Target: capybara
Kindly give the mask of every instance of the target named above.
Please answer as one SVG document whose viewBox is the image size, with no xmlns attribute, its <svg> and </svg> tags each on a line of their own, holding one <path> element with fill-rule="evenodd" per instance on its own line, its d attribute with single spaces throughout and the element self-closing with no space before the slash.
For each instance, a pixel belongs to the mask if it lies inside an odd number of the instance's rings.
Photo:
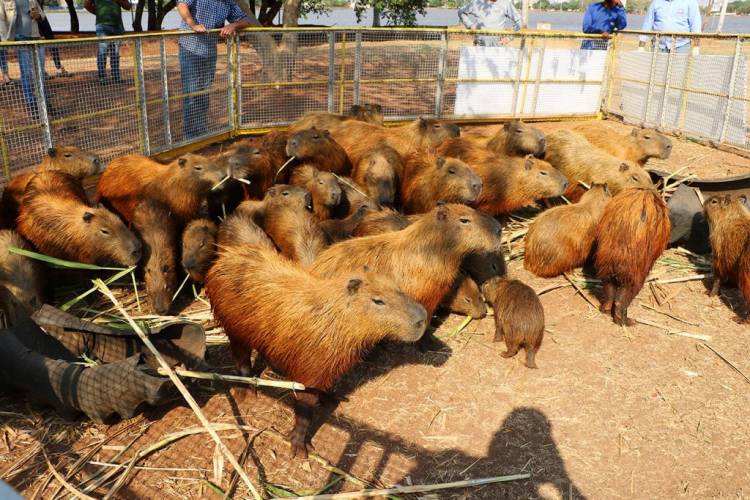
<svg viewBox="0 0 750 500">
<path fill-rule="evenodd" d="M 650 177 L 644 169 L 635 163 L 629 163 L 615 157 L 597 148 L 590 143 L 580 134 L 567 130 L 559 130 L 546 136 L 546 146 L 545 159 L 563 173 L 568 179 L 570 183 L 565 193 L 570 199 L 578 200 L 584 191 L 578 184 L 580 180 L 590 186 L 594 183 L 607 183 L 613 195 L 628 187 L 651 188 L 652 184 Z"/>
<path fill-rule="evenodd" d="M 182 244 L 181 261 L 183 268 L 190 276 L 191 280 L 196 283 L 203 283 L 207 271 L 214 259 L 216 251 L 216 244 L 218 232 L 218 228 L 216 224 L 207 219 L 197 219 L 190 222 L 185 228 L 182 235 Z"/>
<path fill-rule="evenodd" d="M 515 356 L 521 347 L 525 348 L 526 356 L 526 367 L 531 368 L 537 368 L 535 356 L 541 346 L 544 334 L 545 324 L 544 309 L 536 293 L 532 288 L 518 280 L 509 280 L 498 277 L 493 277 L 482 286 L 482 292 L 493 307 L 496 328 L 494 342 L 505 340 L 506 350 L 501 356 L 507 358 Z"/>
<path fill-rule="evenodd" d="M 308 390 L 296 393 L 295 426 L 290 436 L 292 455 L 307 455 L 308 429 L 320 392 L 330 391 L 337 379 L 353 368 L 369 349 L 385 338 L 415 343 L 423 334 L 428 323 L 425 309 L 389 281 L 359 270 L 355 273 L 345 271 L 332 278 L 316 277 L 271 250 L 248 245 L 221 249 L 216 262 L 207 273 L 206 287 L 216 319 L 229 336 L 232 355 L 241 374 L 250 374 L 252 350 L 256 350 L 269 364 L 292 380 L 304 384 Z"/>
<path fill-rule="evenodd" d="M 356 120 L 382 126 L 384 117 L 382 106 L 378 104 L 366 104 L 364 105 L 352 105 L 350 113 L 346 115 L 323 112 L 313 112 L 307 113 L 301 118 L 292 124 L 288 129 L 293 132 L 300 130 L 309 129 L 314 127 L 320 130 L 330 130 L 339 126 L 346 121 Z"/>
<path fill-rule="evenodd" d="M 364 206 L 371 210 L 377 210 L 381 207 L 372 199 L 349 177 L 337 176 L 342 192 L 342 198 L 334 213 L 335 218 L 344 218 L 356 212 L 360 207 Z"/>
<path fill-rule="evenodd" d="M 217 238 L 217 247 L 221 248 L 225 247 L 248 244 L 261 246 L 272 249 L 276 249 L 275 245 L 261 227 L 255 222 L 253 211 L 247 210 L 243 210 L 243 205 L 251 203 L 254 204 L 259 202 L 244 202 L 220 225 Z"/>
<path fill-rule="evenodd" d="M 392 148 L 385 145 L 381 145 L 365 153 L 354 166 L 352 172 L 352 178 L 357 185 L 379 205 L 393 206 L 398 198 L 398 189 L 403 171 L 403 164 L 401 156 Z"/>
<path fill-rule="evenodd" d="M 488 252 L 474 252 L 470 253 L 465 256 L 461 266 L 461 270 L 470 277 L 480 287 L 491 278 L 496 277 L 506 277 L 507 271 L 504 254 L 501 248 L 499 250 Z"/>
<path fill-rule="evenodd" d="M 487 308 L 478 285 L 468 276 L 463 273 L 459 273 L 458 277 L 453 285 L 441 303 L 441 307 L 451 313 L 467 316 L 477 319 L 485 318 L 487 312 Z"/>
<path fill-rule="evenodd" d="M 401 188 L 401 197 L 402 207 L 405 213 L 410 214 L 427 212 L 433 209 L 438 201 L 453 203 L 472 204 L 477 200 L 482 190 L 482 179 L 466 164 L 460 160 L 453 158 L 447 158 L 430 153 L 410 153 L 406 160 Z"/>
<path fill-rule="evenodd" d="M 331 135 L 343 148 L 353 164 L 358 164 L 362 157 L 374 148 L 383 145 L 391 147 L 403 157 L 414 151 L 424 151 L 446 139 L 459 136 L 460 130 L 458 126 L 430 118 L 420 118 L 408 125 L 397 127 L 383 127 L 357 121 L 348 121 L 341 126 L 331 131 Z"/>
<path fill-rule="evenodd" d="M 272 168 L 271 177 L 271 185 L 276 177 L 281 177 L 282 182 L 288 180 L 288 171 L 278 171 L 286 163 L 289 158 L 286 151 L 287 142 L 291 132 L 279 130 L 274 130 L 262 136 L 261 140 L 261 148 L 268 157 Z"/>
<path fill-rule="evenodd" d="M 8 247 L 14 247 L 26 250 L 33 250 L 28 242 L 13 230 L 0 230 L 0 308 L 3 312 L 8 326 L 13 325 L 19 320 L 30 315 L 44 304 L 44 283 L 45 271 L 39 261 L 10 252 Z"/>
<path fill-rule="evenodd" d="M 347 239 L 352 237 L 354 232 L 362 222 L 368 212 L 373 210 L 366 206 L 360 206 L 357 211 L 343 219 L 328 219 L 319 222 L 319 226 L 325 235 L 328 243 L 330 244 Z"/>
<path fill-rule="evenodd" d="M 245 159 L 246 173 L 243 178 L 251 183 L 242 186 L 245 196 L 249 199 L 262 199 L 266 190 L 273 184 L 273 179 L 276 171 L 281 165 L 275 166 L 271 153 L 266 149 L 262 147 L 262 140 L 259 138 L 240 140 L 234 154 L 245 154 Z M 286 138 L 281 145 L 282 154 L 285 156 L 285 151 Z"/>
<path fill-rule="evenodd" d="M 574 130 L 582 135 L 593 145 L 618 158 L 644 166 L 650 158 L 665 159 L 669 158 L 672 150 L 672 140 L 653 129 L 632 128 L 631 133 L 623 135 L 615 132 L 609 127 L 600 122 L 592 122 L 579 125 Z"/>
<path fill-rule="evenodd" d="M 357 120 L 375 124 L 382 125 L 384 121 L 384 113 L 382 105 L 367 103 L 363 105 L 352 105 L 350 111 L 351 117 Z"/>
<path fill-rule="evenodd" d="M 58 171 L 68 174 L 79 181 L 100 171 L 100 162 L 98 156 L 86 152 L 74 146 L 59 146 L 49 149 L 39 165 L 31 172 L 15 175 L 5 187 L 0 203 L 2 207 L 2 222 L 9 227 L 15 227 L 19 206 L 27 185 L 30 180 L 36 172 L 51 171 Z"/>
<path fill-rule="evenodd" d="M 722 283 L 729 283 L 738 285 L 744 296 L 746 303 L 750 304 L 750 294 L 745 295 L 748 290 L 742 287 L 748 280 L 744 275 L 750 273 L 750 267 L 742 267 L 743 254 L 748 252 L 748 243 L 750 239 L 750 213 L 743 202 L 742 197 L 736 197 L 729 195 L 711 196 L 704 204 L 705 215 L 709 225 L 712 254 L 712 266 L 713 280 L 709 296 L 717 295 Z"/>
<path fill-rule="evenodd" d="M 160 202 L 149 198 L 144 198 L 135 207 L 132 224 L 143 242 L 143 252 L 142 265 L 145 284 L 149 299 L 153 309 L 157 314 L 164 315 L 168 314 L 178 285 L 177 272 L 178 231 L 176 223 L 172 218 L 168 207 Z"/>
<path fill-rule="evenodd" d="M 431 315 L 455 282 L 463 257 L 470 252 L 497 251 L 501 246 L 501 225 L 494 219 L 465 205 L 451 204 L 442 204 L 401 231 L 352 239 L 334 244 L 320 254 L 310 268 L 314 275 L 331 277 L 367 266 L 381 276 L 389 276 L 405 292 L 422 304 Z"/>
<path fill-rule="evenodd" d="M 590 255 L 596 235 L 597 224 L 611 196 L 606 184 L 594 184 L 589 191 L 585 193 L 579 202 L 571 205 L 563 205 L 552 208 L 539 215 L 529 227 L 525 239 L 524 268 L 540 277 L 554 277 L 583 265 Z"/>
<path fill-rule="evenodd" d="M 615 324 L 631 326 L 636 323 L 628 317 L 628 307 L 643 285 L 648 274 L 654 263 L 667 247 L 671 226 L 667 207 L 661 196 L 655 189 L 629 188 L 616 195 L 609 201 L 597 226 L 595 260 L 597 275 L 602 281 L 604 299 L 600 309 L 603 313 L 611 313 Z"/>
<path fill-rule="evenodd" d="M 308 191 L 312 195 L 313 211 L 318 220 L 325 220 L 331 218 L 342 197 L 342 190 L 335 175 L 329 172 L 321 171 L 310 165 L 305 164 L 300 166 L 295 167 L 290 179 L 290 184 L 296 186 L 302 187 Z"/>
<path fill-rule="evenodd" d="M 18 231 L 42 253 L 53 257 L 97 265 L 136 265 L 141 257 L 142 246 L 139 240 L 123 223 L 116 215 L 103 208 L 94 208 L 87 205 L 87 200 L 68 195 L 62 196 L 68 176 L 57 172 L 43 172 L 35 175 L 28 186 L 21 205 L 18 221 Z M 35 183 L 45 180 L 44 185 L 50 185 L 46 181 L 59 178 L 61 190 L 44 190 L 36 193 Z"/>
<path fill-rule="evenodd" d="M 353 236 L 358 237 L 376 235 L 390 232 L 399 231 L 410 225 L 410 219 L 393 209 L 387 208 L 379 211 L 370 211 L 365 214 L 361 223 L 357 226 L 353 232 Z"/>
<path fill-rule="evenodd" d="M 260 149 L 241 144 L 228 150 L 216 156 L 213 160 L 232 177 L 222 182 L 220 186 L 209 190 L 207 198 L 208 216 L 213 220 L 218 221 L 223 219 L 235 209 L 244 199 L 248 198 L 258 190 L 248 178 L 252 175 L 257 178 L 258 172 L 263 166 L 264 155 L 259 154 Z"/>
<path fill-rule="evenodd" d="M 313 129 L 301 130 L 291 134 L 286 142 L 286 153 L 288 157 L 295 157 L 296 162 L 309 164 L 320 170 L 334 173 L 338 175 L 348 175 L 352 168 L 352 164 L 344 149 L 332 138 L 329 131 Z M 291 166 L 290 171 L 295 167 Z"/>
<path fill-rule="evenodd" d="M 498 155 L 515 156 L 524 156 L 531 154 L 538 158 L 544 158 L 545 150 L 545 138 L 543 133 L 538 129 L 518 120 L 512 120 L 505 123 L 499 131 L 487 141 L 486 146 L 488 150 Z"/>
<path fill-rule="evenodd" d="M 173 216 L 181 223 L 185 223 L 197 216 L 211 188 L 220 182 L 228 173 L 223 165 L 197 154 L 184 154 L 168 164 L 163 164 L 141 155 L 128 155 L 113 160 L 102 173 L 97 187 L 96 201 L 102 201 L 127 221 L 132 222 L 134 208 L 142 197 L 151 198 L 161 202 L 169 208 Z"/>
</svg>

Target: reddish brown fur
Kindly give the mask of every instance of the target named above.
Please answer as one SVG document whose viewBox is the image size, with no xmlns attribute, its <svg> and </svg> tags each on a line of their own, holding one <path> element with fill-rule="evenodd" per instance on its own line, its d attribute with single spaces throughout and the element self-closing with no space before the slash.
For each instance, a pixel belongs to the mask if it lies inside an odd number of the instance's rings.
<svg viewBox="0 0 750 500">
<path fill-rule="evenodd" d="M 276 248 L 274 244 L 265 232 L 257 224 L 254 219 L 254 211 L 247 210 L 247 206 L 242 206 L 250 203 L 254 204 L 259 202 L 245 202 L 219 226 L 217 241 L 217 246 L 220 248 L 239 245 L 256 245 L 276 250 Z"/>
<path fill-rule="evenodd" d="M 18 231 L 42 253 L 54 257 L 86 263 L 103 265 L 114 264 L 131 266 L 137 263 L 141 256 L 141 243 L 124 225 L 116 215 L 102 208 L 93 208 L 87 205 L 87 200 L 79 198 L 67 191 L 65 186 L 71 182 L 69 176 L 56 172 L 43 172 L 36 175 L 30 182 L 23 199 L 18 220 Z M 37 192 L 34 184 L 49 186 L 55 183 L 54 179 L 59 179 L 59 189 L 55 190 L 45 188 Z"/>
<path fill-rule="evenodd" d="M 595 262 L 598 277 L 603 280 L 604 298 L 601 308 L 602 312 L 611 312 L 615 323 L 622 325 L 632 325 L 633 321 L 628 318 L 627 311 L 629 304 L 638 293 L 654 263 L 667 247 L 671 226 L 667 207 L 659 193 L 652 189 L 630 188 L 615 195 L 607 205 L 597 227 Z"/>
<path fill-rule="evenodd" d="M 218 228 L 216 224 L 207 219 L 196 219 L 188 224 L 185 228 L 182 235 L 182 244 L 181 261 L 183 268 L 190 276 L 193 281 L 197 283 L 203 283 L 207 271 L 214 259 L 216 251 L 216 244 L 218 232 Z"/>
<path fill-rule="evenodd" d="M 168 164 L 162 164 L 142 155 L 130 155 L 114 159 L 101 175 L 97 188 L 96 199 L 103 201 L 127 221 L 132 221 L 135 207 L 142 197 L 150 198 L 159 201 L 168 207 L 175 218 L 184 224 L 197 216 L 211 188 L 224 178 L 226 173 L 225 167 L 199 155 L 185 154 Z"/>
<path fill-rule="evenodd" d="M 206 286 L 216 319 L 228 335 L 233 356 L 241 373 L 249 374 L 251 352 L 255 350 L 276 369 L 292 380 L 302 383 L 311 391 L 329 391 L 341 376 L 351 370 L 371 347 L 387 338 L 410 342 L 418 340 L 424 332 L 428 316 L 422 307 L 388 281 L 369 274 L 344 272 L 333 278 L 317 278 L 271 250 L 250 246 L 222 249 L 216 262 L 207 275 Z M 306 455 L 307 431 L 317 399 L 317 392 L 300 394 L 295 410 L 295 427 L 291 435 L 292 453 Z"/>
<path fill-rule="evenodd" d="M 578 203 L 571 205 L 563 205 L 552 208 L 544 212 L 531 224 L 525 237 L 525 247 L 524 268 L 540 277 L 554 277 L 583 265 L 590 254 L 595 240 L 597 224 L 611 196 L 606 185 L 594 184 Z"/>
<path fill-rule="evenodd" d="M 271 168 L 270 177 L 270 183 L 266 188 L 273 184 L 273 180 L 280 168 L 286 163 L 289 158 L 286 151 L 286 147 L 290 134 L 288 131 L 283 131 L 275 130 L 264 135 L 261 139 L 261 148 L 265 154 L 269 159 L 269 163 Z M 283 171 L 278 174 L 280 183 L 288 180 L 289 171 Z"/>
<path fill-rule="evenodd" d="M 302 187 L 311 193 L 313 204 L 313 211 L 318 220 L 323 220 L 330 219 L 335 209 L 340 203 L 342 196 L 342 190 L 335 175 L 329 172 L 322 172 L 311 165 L 304 164 L 295 168 L 290 179 L 290 184 L 296 186 Z"/>
<path fill-rule="evenodd" d="M 334 214 L 336 218 L 344 218 L 356 212 L 360 207 L 364 206 L 371 210 L 377 210 L 381 207 L 361 190 L 351 178 L 338 176 L 339 185 L 342 190 L 342 197 L 340 202 L 336 209 Z"/>
<path fill-rule="evenodd" d="M 39 261 L 12 253 L 7 249 L 11 246 L 27 250 L 33 250 L 28 242 L 13 230 L 0 230 L 0 308 L 4 313 L 8 326 L 14 325 L 18 320 L 28 316 L 44 304 L 44 284 L 45 270 Z"/>
<path fill-rule="evenodd" d="M 355 164 L 352 173 L 352 178 L 357 185 L 378 204 L 392 206 L 398 198 L 398 189 L 403 171 L 403 163 L 400 155 L 391 147 L 383 145 L 371 150 L 364 154 L 359 162 Z"/>
<path fill-rule="evenodd" d="M 288 157 L 295 157 L 296 162 L 309 164 L 322 171 L 332 172 L 339 175 L 348 175 L 352 168 L 352 164 L 344 149 L 333 139 L 329 131 L 313 129 L 301 130 L 291 134 L 286 142 L 286 153 Z"/>
<path fill-rule="evenodd" d="M 383 111 L 382 106 L 375 104 L 366 104 L 362 106 L 358 105 L 352 105 L 349 115 L 345 115 L 322 112 L 314 112 L 308 113 L 292 124 L 289 128 L 291 132 L 312 128 L 316 128 L 320 130 L 330 130 L 335 128 L 348 121 L 356 120 L 377 125 L 383 125 Z"/>
<path fill-rule="evenodd" d="M 514 120 L 506 122 L 498 132 L 486 142 L 486 146 L 489 151 L 498 155 L 513 156 L 522 157 L 531 154 L 539 158 L 543 158 L 545 150 L 545 138 L 543 133 L 538 129 L 522 122 L 519 120 Z"/>
<path fill-rule="evenodd" d="M 482 287 L 482 292 L 493 307 L 496 327 L 494 342 L 505 340 L 507 350 L 500 355 L 506 358 L 515 356 L 522 346 L 526 352 L 526 367 L 531 368 L 537 368 L 535 357 L 542 343 L 545 325 L 544 309 L 535 291 L 520 281 L 516 280 L 508 280 L 496 277 L 485 283 Z"/>
<path fill-rule="evenodd" d="M 506 277 L 507 271 L 504 254 L 501 249 L 493 252 L 473 252 L 465 256 L 461 266 L 462 271 L 472 278 L 480 286 L 493 277 Z"/>
<path fill-rule="evenodd" d="M 328 244 L 330 244 L 347 239 L 353 236 L 354 232 L 362 222 L 371 209 L 365 206 L 361 206 L 356 212 L 343 219 L 330 219 L 319 222 L 319 225 L 326 237 Z"/>
<path fill-rule="evenodd" d="M 371 211 L 366 213 L 361 223 L 356 228 L 352 234 L 356 237 L 377 235 L 401 230 L 409 226 L 410 222 L 407 217 L 392 209 L 387 208 L 380 211 Z"/>
<path fill-rule="evenodd" d="M 401 187 L 401 200 L 404 212 L 408 214 L 424 213 L 433 209 L 438 201 L 453 203 L 472 204 L 477 200 L 482 190 L 482 179 L 466 164 L 460 160 L 453 158 L 446 158 L 430 153 L 412 153 L 407 157 Z"/>
<path fill-rule="evenodd" d="M 446 296 L 442 299 L 441 307 L 451 313 L 467 316 L 477 319 L 484 318 L 487 313 L 487 308 L 479 288 L 475 281 L 463 273 L 459 273 L 458 277 Z"/>
<path fill-rule="evenodd" d="M 615 133 L 612 129 L 602 122 L 592 122 L 579 125 L 574 130 L 582 135 L 594 146 L 618 158 L 644 166 L 650 158 L 666 159 L 671 155 L 672 143 L 669 138 L 652 129 L 633 128 L 631 133 L 623 135 Z"/>
</svg>

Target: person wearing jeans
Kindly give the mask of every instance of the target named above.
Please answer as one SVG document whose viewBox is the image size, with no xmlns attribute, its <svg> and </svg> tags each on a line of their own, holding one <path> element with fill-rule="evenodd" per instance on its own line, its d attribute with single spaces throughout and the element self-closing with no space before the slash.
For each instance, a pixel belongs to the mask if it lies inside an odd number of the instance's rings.
<svg viewBox="0 0 750 500">
<path fill-rule="evenodd" d="M 178 0 L 177 8 L 182 18 L 180 29 L 193 31 L 195 35 L 181 36 L 179 42 L 179 54 L 183 100 L 183 131 L 185 139 L 206 135 L 208 131 L 210 89 L 213 84 L 217 61 L 217 38 L 209 34 L 207 30 L 221 28 L 219 35 L 223 38 L 229 37 L 239 29 L 249 26 L 249 21 L 234 0 Z"/>
<path fill-rule="evenodd" d="M 5 48 L 0 48 L 0 73 L 2 73 L 2 80 L 0 84 L 4 85 L 12 83 L 9 74 L 9 69 L 7 59 L 7 52 Z"/>
<path fill-rule="evenodd" d="M 46 15 L 42 11 L 41 18 L 42 19 L 37 22 L 40 35 L 47 40 L 52 40 L 56 38 Z M 56 70 L 56 76 L 61 77 L 71 76 L 65 69 L 62 63 L 60 56 L 59 48 L 53 46 L 50 50 L 51 54 Z"/>
<path fill-rule="evenodd" d="M 129 0 L 85 0 L 84 7 L 90 12 L 96 15 L 96 22 L 95 26 L 96 36 L 102 38 L 121 35 L 125 32 L 122 20 L 122 13 L 121 9 L 130 10 L 131 6 Z M 106 71 L 107 56 L 109 56 L 111 76 L 114 83 L 121 83 L 119 59 L 119 41 L 103 41 L 98 44 L 97 63 L 98 76 L 100 84 L 107 84 Z"/>
</svg>

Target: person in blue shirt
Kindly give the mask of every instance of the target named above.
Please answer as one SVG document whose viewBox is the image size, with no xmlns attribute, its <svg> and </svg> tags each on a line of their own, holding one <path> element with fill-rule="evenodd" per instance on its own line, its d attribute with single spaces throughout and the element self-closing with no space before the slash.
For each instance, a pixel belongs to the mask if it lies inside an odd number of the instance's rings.
<svg viewBox="0 0 750 500">
<path fill-rule="evenodd" d="M 234 0 L 178 0 L 177 8 L 182 20 L 180 29 L 193 31 L 196 36 L 181 36 L 179 42 L 179 54 L 182 89 L 183 94 L 188 94 L 183 100 L 183 130 L 185 139 L 202 136 L 207 132 L 210 97 L 209 93 L 214 80 L 217 60 L 217 38 L 207 33 L 211 29 L 221 28 L 219 35 L 223 38 L 229 37 L 239 29 L 249 26 L 249 20 Z"/>
<path fill-rule="evenodd" d="M 682 32 L 701 33 L 701 16 L 697 0 L 653 0 L 648 9 L 642 27 L 643 31 L 674 32 Z M 661 37 L 659 43 L 659 50 L 663 52 L 673 51 L 678 52 L 689 52 L 691 43 L 688 38 Z M 640 41 L 640 47 L 644 46 L 649 37 L 641 36 Z"/>
<path fill-rule="evenodd" d="M 602 34 L 605 40 L 584 40 L 581 47 L 583 49 L 606 50 L 607 46 L 609 35 L 615 31 L 624 29 L 627 25 L 626 12 L 622 5 L 621 0 L 603 0 L 605 1 L 590 4 L 587 9 L 584 16 L 582 29 L 583 33 Z"/>
<path fill-rule="evenodd" d="M 514 31 L 518 31 L 521 26 L 521 17 L 518 11 L 514 6 L 511 0 L 470 0 L 458 10 L 458 16 L 461 24 L 468 29 L 487 30 L 501 30 L 506 29 L 506 24 L 509 23 Z M 494 46 L 498 46 L 498 37 L 494 36 L 478 36 L 475 43 L 479 45 Z M 504 37 L 503 44 L 507 43 L 508 39 Z"/>
</svg>

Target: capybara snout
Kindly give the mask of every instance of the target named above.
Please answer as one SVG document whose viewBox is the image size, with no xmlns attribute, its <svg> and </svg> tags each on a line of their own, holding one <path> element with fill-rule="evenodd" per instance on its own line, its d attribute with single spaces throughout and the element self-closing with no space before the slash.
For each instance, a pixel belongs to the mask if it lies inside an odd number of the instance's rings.
<svg viewBox="0 0 750 500">
<path fill-rule="evenodd" d="M 408 342 L 414 342 L 420 339 L 426 330 L 428 317 L 426 309 L 417 301 L 399 289 L 394 287 L 393 283 L 370 271 L 363 279 L 351 279 L 347 285 L 349 294 L 353 297 L 360 288 L 371 297 L 368 306 L 369 311 L 361 311 L 383 321 L 383 327 L 387 336 L 393 339 Z"/>
</svg>

